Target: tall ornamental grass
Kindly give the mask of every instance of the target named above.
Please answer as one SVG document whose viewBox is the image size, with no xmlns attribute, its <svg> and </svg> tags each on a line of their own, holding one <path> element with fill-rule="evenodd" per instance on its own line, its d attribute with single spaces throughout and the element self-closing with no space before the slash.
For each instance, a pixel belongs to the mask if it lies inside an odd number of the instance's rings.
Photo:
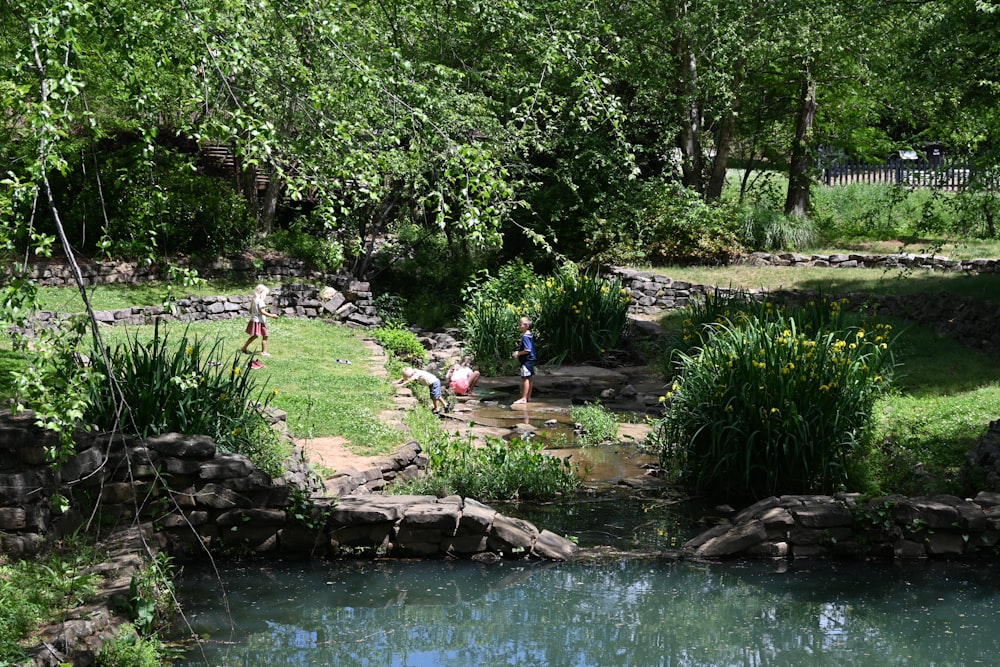
<svg viewBox="0 0 1000 667">
<path fill-rule="evenodd" d="M 609 280 L 581 273 L 574 265 L 566 265 L 551 276 L 540 277 L 524 270 L 504 271 L 496 278 L 489 278 L 467 290 L 460 324 L 466 344 L 482 370 L 488 374 L 513 373 L 518 363 L 510 358 L 519 338 L 517 323 L 521 317 L 530 317 L 540 363 L 567 363 L 600 362 L 616 351 L 626 331 L 630 296 L 617 279 Z M 519 278 L 524 282 L 512 283 L 511 277 Z"/>
<path fill-rule="evenodd" d="M 744 310 L 702 329 L 703 344 L 692 352 L 678 352 L 680 372 L 664 400 L 668 406 L 664 417 L 655 424 L 651 441 L 659 447 L 663 463 L 674 466 L 694 492 L 716 498 L 753 499 L 775 494 L 829 492 L 857 482 L 855 465 L 868 451 L 873 426 L 872 411 L 876 399 L 890 387 L 894 365 L 888 325 L 876 325 L 870 331 L 860 326 L 833 329 L 799 325 L 798 313 L 808 320 L 805 311 L 792 312 L 761 303 L 768 317 L 752 317 Z M 839 303 L 827 304 L 834 321 L 840 319 Z"/>
<path fill-rule="evenodd" d="M 251 356 L 223 357 L 221 339 L 210 342 L 183 334 L 176 342 L 167 334 L 161 335 L 157 324 L 152 340 L 141 338 L 138 331 L 116 346 L 106 348 L 108 366 L 103 355 L 95 353 L 87 422 L 106 430 L 121 430 L 143 436 L 174 432 L 212 436 L 220 450 L 244 454 L 259 468 L 275 477 L 283 473 L 283 461 L 290 452 L 265 420 L 264 413 L 275 392 L 267 392 L 249 367 Z"/>
</svg>

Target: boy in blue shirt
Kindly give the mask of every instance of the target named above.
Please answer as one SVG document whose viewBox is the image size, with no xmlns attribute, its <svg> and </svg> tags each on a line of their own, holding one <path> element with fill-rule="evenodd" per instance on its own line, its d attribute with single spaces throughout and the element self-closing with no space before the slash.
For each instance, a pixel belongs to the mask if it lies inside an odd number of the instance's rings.
<svg viewBox="0 0 1000 667">
<path fill-rule="evenodd" d="M 535 373 L 534 367 L 536 356 L 533 335 L 530 329 L 532 324 L 531 318 L 523 317 L 519 320 L 519 328 L 521 336 L 517 350 L 513 352 L 512 356 L 520 361 L 520 374 L 523 379 L 522 397 L 511 405 L 525 405 L 530 401 L 532 390 L 532 379 Z"/>
</svg>

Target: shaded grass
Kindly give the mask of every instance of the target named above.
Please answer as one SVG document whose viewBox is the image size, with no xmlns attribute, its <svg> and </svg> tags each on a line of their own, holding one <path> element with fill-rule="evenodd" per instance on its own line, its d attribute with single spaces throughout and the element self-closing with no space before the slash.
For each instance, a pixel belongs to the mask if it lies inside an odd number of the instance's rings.
<svg viewBox="0 0 1000 667">
<path fill-rule="evenodd" d="M 833 296 L 856 292 L 866 292 L 876 295 L 930 293 L 944 292 L 981 300 L 997 299 L 1000 294 L 1000 275 L 994 274 L 973 275 L 962 273 L 921 270 L 838 269 L 819 267 L 786 267 L 733 265 L 721 267 L 693 266 L 652 267 L 642 270 L 697 284 L 755 290 L 759 289 L 774 290 L 785 289 L 814 290 Z"/>
<path fill-rule="evenodd" d="M 838 253 L 849 254 L 898 254 L 902 253 L 923 254 L 934 254 L 956 260 L 965 260 L 1000 257 L 1000 240 L 983 239 L 955 240 L 927 238 L 904 238 L 899 240 L 879 241 L 839 241 L 832 245 L 812 248 L 805 252 L 809 254 L 826 255 Z"/>
</svg>

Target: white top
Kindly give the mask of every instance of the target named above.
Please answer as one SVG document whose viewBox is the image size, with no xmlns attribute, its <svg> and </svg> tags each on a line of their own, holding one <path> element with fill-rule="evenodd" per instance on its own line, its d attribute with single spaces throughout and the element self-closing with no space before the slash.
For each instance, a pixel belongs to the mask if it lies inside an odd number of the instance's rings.
<svg viewBox="0 0 1000 667">
<path fill-rule="evenodd" d="M 414 369 L 413 375 L 407 381 L 417 380 L 429 387 L 438 382 L 439 382 L 439 379 L 428 371 L 418 369 Z"/>
<path fill-rule="evenodd" d="M 264 298 L 253 298 L 251 301 L 250 308 L 251 322 L 264 323 L 266 319 L 262 312 L 266 309 L 266 303 Z"/>
</svg>

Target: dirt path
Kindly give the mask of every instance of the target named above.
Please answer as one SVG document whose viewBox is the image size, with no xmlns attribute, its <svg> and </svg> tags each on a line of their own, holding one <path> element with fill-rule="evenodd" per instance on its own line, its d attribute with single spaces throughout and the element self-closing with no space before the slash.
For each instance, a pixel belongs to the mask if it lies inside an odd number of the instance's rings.
<svg viewBox="0 0 1000 667">
<path fill-rule="evenodd" d="M 385 455 L 367 456 L 355 453 L 350 448 L 350 441 L 340 436 L 298 440 L 297 444 L 302 448 L 310 464 L 324 475 L 347 470 L 362 470 L 370 467 L 372 463 L 385 458 Z M 407 396 L 408 391 L 397 391 L 394 407 L 380 414 L 380 421 L 405 431 L 402 420 L 404 408 L 414 399 Z M 365 361 L 371 374 L 377 377 L 387 377 L 385 366 L 387 359 L 381 348 L 372 339 L 365 339 L 364 343 L 370 352 L 369 358 Z"/>
</svg>

